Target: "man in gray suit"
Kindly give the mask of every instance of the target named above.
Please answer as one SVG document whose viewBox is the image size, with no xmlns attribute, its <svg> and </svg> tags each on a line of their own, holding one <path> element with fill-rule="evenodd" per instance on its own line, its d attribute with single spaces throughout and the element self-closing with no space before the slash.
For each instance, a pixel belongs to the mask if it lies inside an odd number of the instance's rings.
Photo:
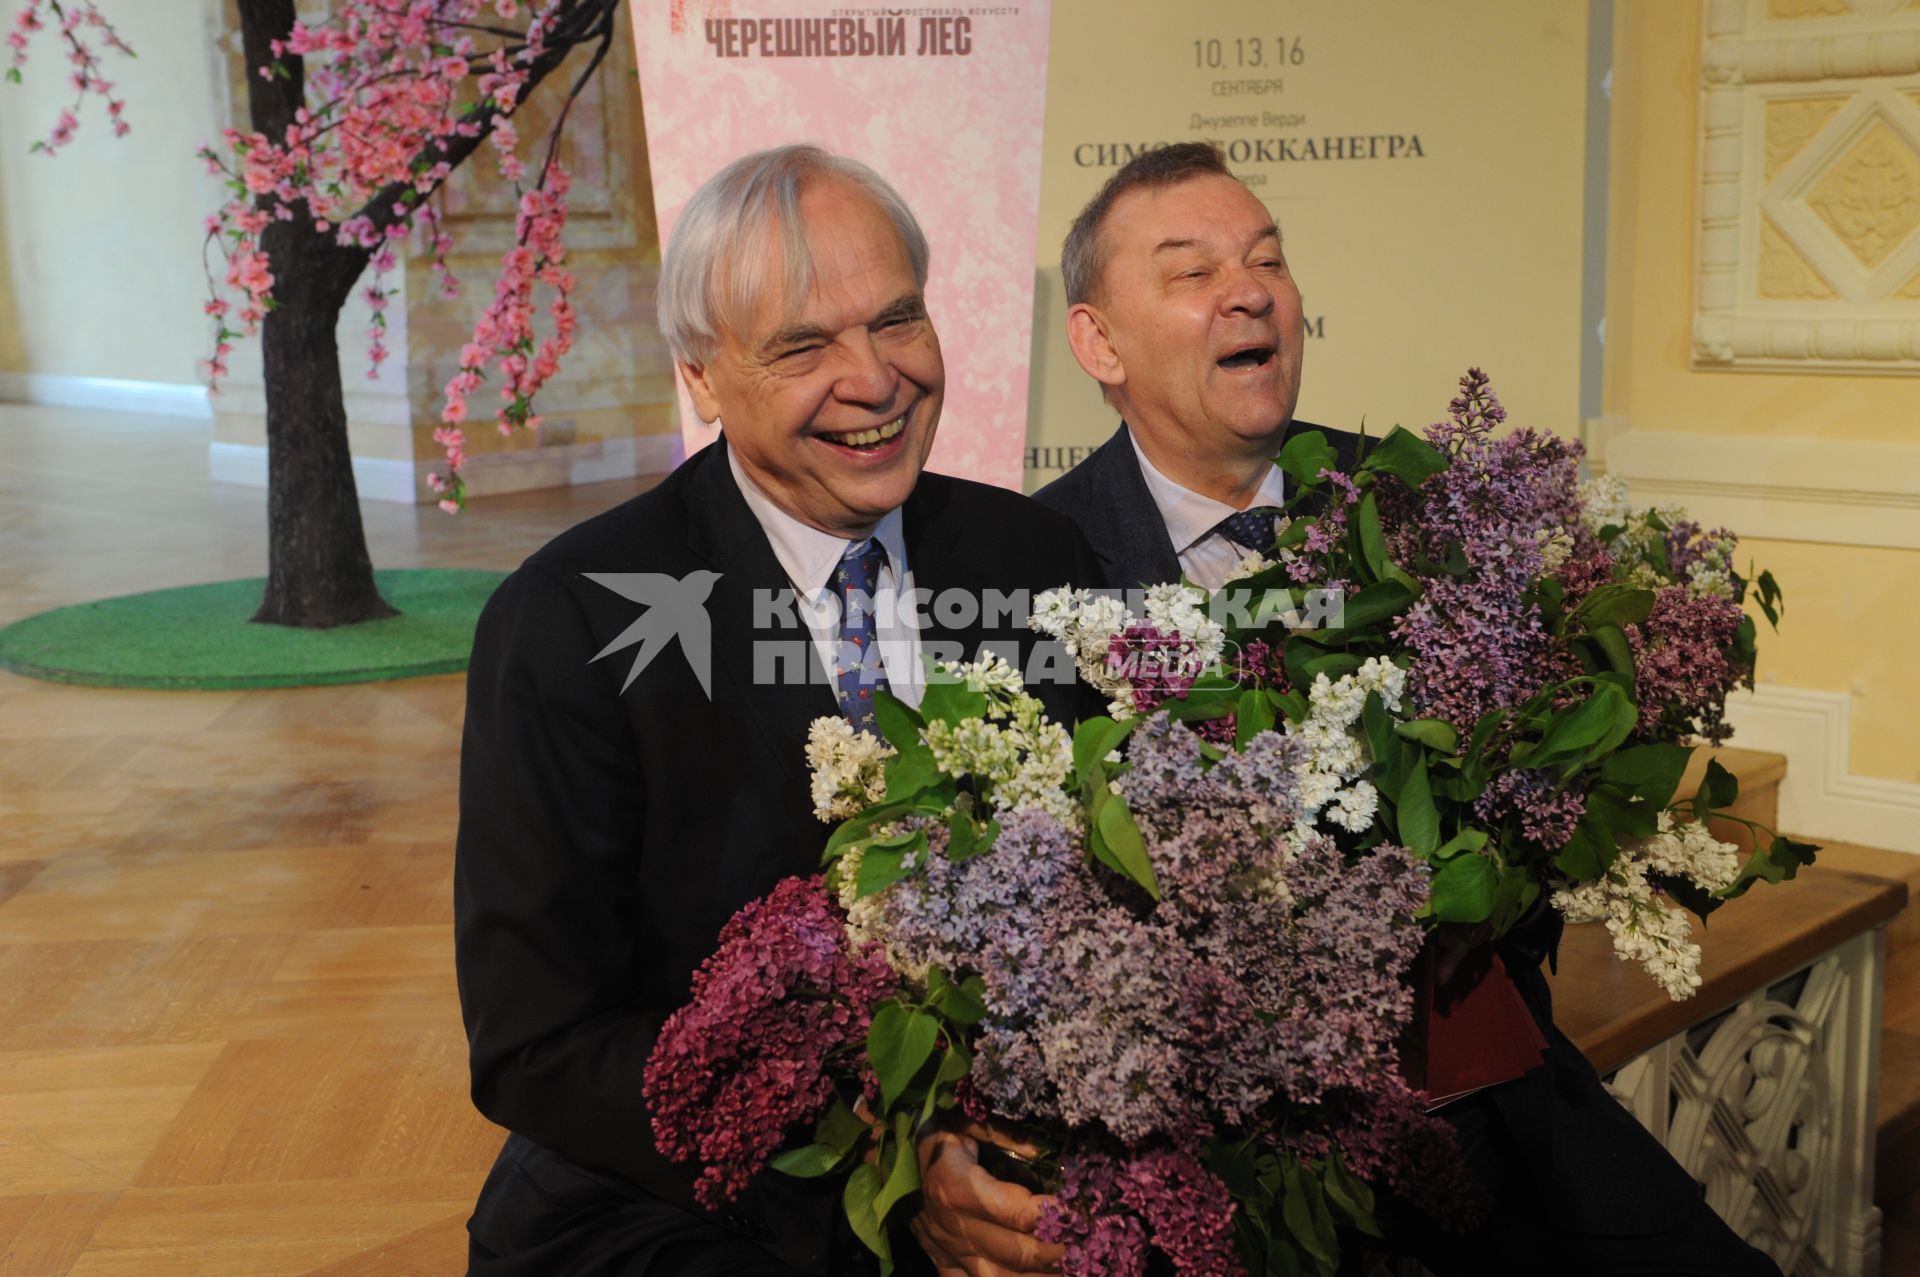
<svg viewBox="0 0 1920 1277">
<path fill-rule="evenodd" d="M 1062 250 L 1070 346 L 1124 421 L 1110 441 L 1035 498 L 1073 519 L 1086 534 L 1112 587 L 1129 589 L 1186 578 L 1214 590 L 1248 551 L 1271 549 L 1285 488 L 1272 459 L 1292 434 L 1315 428 L 1293 420 L 1305 339 L 1300 297 L 1270 213 L 1229 171 L 1217 146 L 1188 142 L 1144 153 L 1118 171 L 1079 215 Z M 1388 1201 L 1383 1212 L 1393 1243 L 1443 1277 L 1534 1277 L 1548 1271 L 1592 1277 L 1779 1277 L 1773 1262 L 1743 1242 L 1707 1207 L 1693 1179 L 1605 1090 L 1590 1064 L 1552 1022 L 1550 994 L 1539 964 L 1557 943 L 1560 916 L 1543 907 L 1500 942 L 1499 953 L 1549 1044 L 1542 1063 L 1520 1078 L 1475 1092 L 1443 1108 L 1492 1207 L 1485 1224 L 1469 1233 L 1450 1232 Z M 1356 436 L 1324 430 L 1344 470 L 1355 464 Z"/>
</svg>

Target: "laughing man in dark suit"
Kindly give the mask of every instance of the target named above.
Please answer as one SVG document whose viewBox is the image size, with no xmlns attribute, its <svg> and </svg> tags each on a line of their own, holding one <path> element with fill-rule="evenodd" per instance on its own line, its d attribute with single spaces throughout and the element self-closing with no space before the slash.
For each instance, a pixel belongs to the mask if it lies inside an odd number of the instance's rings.
<svg viewBox="0 0 1920 1277">
<path fill-rule="evenodd" d="M 1292 433 L 1312 427 L 1293 421 L 1305 340 L 1300 298 L 1271 213 L 1229 171 L 1217 146 L 1188 142 L 1142 154 L 1118 171 L 1078 216 L 1062 250 L 1071 350 L 1124 420 L 1112 440 L 1035 497 L 1078 522 L 1099 556 L 1111 587 L 1130 588 L 1186 577 L 1215 589 L 1246 552 L 1271 548 L 1284 489 L 1271 459 Z M 1558 915 L 1547 909 L 1515 930 L 1499 951 L 1549 1044 L 1543 1063 L 1521 1078 L 1476 1092 L 1441 1109 L 1459 1133 L 1469 1166 L 1494 1206 L 1486 1224 L 1470 1233 L 1446 1232 L 1401 1210 L 1392 1239 L 1442 1277 L 1536 1277 L 1547 1272 L 1594 1277 L 1778 1277 L 1778 1268 L 1722 1224 L 1676 1161 L 1608 1095 L 1588 1061 L 1552 1024 L 1550 995 L 1539 965 L 1557 938 Z M 1354 464 L 1355 436 L 1327 430 L 1344 469 Z"/>
<path fill-rule="evenodd" d="M 693 1203 L 691 1171 L 657 1154 L 640 1084 L 649 1050 L 729 916 L 786 876 L 814 873 L 828 829 L 813 816 L 803 742 L 816 716 L 870 717 L 873 686 L 918 703 L 921 653 L 972 658 L 984 642 L 1003 652 L 1031 650 L 1034 637 L 1005 618 L 934 606 L 922 625 L 889 603 L 915 589 L 964 596 L 1099 583 L 1099 567 L 1071 522 L 1011 492 L 921 472 L 939 423 L 946 370 L 926 305 L 927 243 L 901 198 L 866 167 L 805 146 L 747 156 L 716 175 L 690 202 L 665 252 L 660 287 L 661 324 L 702 418 L 722 423 L 722 437 L 650 491 L 571 530 L 529 558 L 489 603 L 475 636 L 463 750 L 456 883 L 457 965 L 477 1108 L 510 1132 L 470 1222 L 470 1272 L 485 1277 L 846 1274 L 867 1271 L 867 1259 L 842 1224 L 834 1186 L 764 1173 L 732 1211 L 710 1216 Z M 943 1274 L 1051 1272 L 1059 1252 L 1032 1239 L 1039 1199 L 980 1171 L 971 1132 L 942 1132 L 922 1140 L 924 1203 L 913 1230 Z M 864 619 L 796 608 L 852 587 L 875 599 Z M 1055 717 L 1070 722 L 1078 706 L 1072 685 L 1034 688 Z M 656 625 L 642 606 L 697 611 L 703 599 L 707 624 Z M 814 678 L 792 679 L 795 655 Z"/>
</svg>

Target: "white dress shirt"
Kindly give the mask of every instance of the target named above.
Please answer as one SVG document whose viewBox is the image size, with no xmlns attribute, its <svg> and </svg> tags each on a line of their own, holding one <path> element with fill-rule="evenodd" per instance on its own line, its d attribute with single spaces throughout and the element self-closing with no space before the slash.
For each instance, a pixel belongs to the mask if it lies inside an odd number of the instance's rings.
<svg viewBox="0 0 1920 1277">
<path fill-rule="evenodd" d="M 1251 551 L 1213 531 L 1221 521 L 1239 512 L 1238 508 L 1183 487 L 1155 468 L 1130 432 L 1128 436 L 1149 492 L 1161 515 L 1185 577 L 1206 590 L 1217 590 Z M 1269 466 L 1249 507 L 1284 505 L 1283 473 L 1278 466 Z"/>
<path fill-rule="evenodd" d="M 808 627 L 822 671 L 833 670 L 840 644 L 838 599 L 827 583 L 853 541 L 810 527 L 782 510 L 741 468 L 736 454 L 729 448 L 728 460 L 737 484 L 796 593 L 800 618 Z M 882 518 L 873 535 L 885 553 L 873 601 L 876 640 L 891 694 L 912 707 L 919 707 L 924 689 L 920 635 L 906 600 L 912 598 L 913 581 L 904 543 L 901 510 L 895 509 Z"/>
</svg>

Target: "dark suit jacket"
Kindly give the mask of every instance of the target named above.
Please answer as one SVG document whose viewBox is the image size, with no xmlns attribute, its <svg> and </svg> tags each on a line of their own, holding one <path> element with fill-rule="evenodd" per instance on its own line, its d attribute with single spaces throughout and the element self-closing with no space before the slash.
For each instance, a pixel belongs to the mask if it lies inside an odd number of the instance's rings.
<svg viewBox="0 0 1920 1277">
<path fill-rule="evenodd" d="M 829 828 L 813 816 L 803 742 L 812 719 L 837 712 L 827 685 L 754 686 L 756 639 L 813 649 L 804 628 L 779 628 L 751 606 L 756 589 L 789 593 L 789 582 L 732 477 L 723 441 L 691 459 L 654 489 L 572 529 L 532 556 L 500 587 L 480 618 L 469 672 L 455 885 L 457 972 L 470 1049 L 473 1103 L 513 1134 L 474 1214 L 474 1241 L 496 1255 L 530 1250 L 571 1215 L 594 1209 L 593 1194 L 661 1199 L 692 1210 L 691 1173 L 658 1155 L 641 1091 L 644 1066 L 664 1018 L 687 1000 L 690 978 L 732 913 L 786 876 L 814 873 Z M 928 473 L 903 508 L 903 532 L 916 588 L 1013 589 L 1099 584 L 1099 566 L 1071 522 L 1012 492 Z M 709 700 L 677 643 L 657 655 L 623 693 L 635 648 L 590 663 L 643 609 L 581 574 L 644 571 L 682 577 L 702 569 L 720 573 L 708 600 L 713 652 Z M 838 1212 L 836 1187 L 769 1174 L 722 1222 L 804 1272 L 840 1269 L 829 1250 Z M 936 612 L 925 648 L 1030 650 L 1037 638 L 1025 629 L 943 628 Z M 1053 716 L 1070 723 L 1083 704 L 1075 687 L 1036 687 Z"/>
<path fill-rule="evenodd" d="M 1075 467 L 1034 494 L 1034 500 L 1069 517 L 1085 534 L 1101 563 L 1108 587 L 1126 590 L 1180 580 L 1181 572 L 1175 548 L 1155 506 L 1123 421 L 1113 436 Z M 1321 430 L 1335 450 L 1343 470 L 1355 465 L 1360 436 L 1295 420 L 1287 428 L 1286 440 L 1309 430 Z"/>
</svg>

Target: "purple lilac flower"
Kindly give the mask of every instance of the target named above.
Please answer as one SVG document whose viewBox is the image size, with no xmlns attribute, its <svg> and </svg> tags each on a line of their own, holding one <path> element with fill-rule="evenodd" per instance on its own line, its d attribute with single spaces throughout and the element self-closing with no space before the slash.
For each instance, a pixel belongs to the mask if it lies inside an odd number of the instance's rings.
<svg viewBox="0 0 1920 1277">
<path fill-rule="evenodd" d="M 766 896 L 742 908 L 721 931 L 718 948 L 693 975 L 691 1001 L 667 1020 L 644 1071 L 643 1086 L 657 1145 L 666 1157 L 703 1166 L 694 1192 L 710 1210 L 737 1196 L 775 1153 L 790 1126 L 819 1117 L 834 1097 L 836 1078 L 866 1088 L 871 1076 L 863 1053 L 873 1005 L 899 988 L 879 944 L 849 945 L 844 916 L 817 877 L 784 879 Z"/>
<path fill-rule="evenodd" d="M 1331 1145 L 1338 1147 L 1350 1170 L 1365 1180 L 1388 1188 L 1408 1204 L 1451 1231 L 1467 1231 L 1475 1226 L 1488 1206 L 1483 1193 L 1471 1177 L 1454 1129 L 1438 1116 L 1426 1112 L 1427 1096 L 1409 1089 L 1395 1073 L 1380 1074 L 1365 1090 L 1349 1097 L 1342 1113 L 1330 1126 Z M 1325 1141 L 1315 1140 L 1317 1154 L 1330 1145 Z"/>
<path fill-rule="evenodd" d="M 1523 839 L 1539 847 L 1555 851 L 1567 844 L 1586 808 L 1585 786 L 1577 785 L 1562 789 L 1554 775 L 1541 771 L 1517 769 L 1498 772 L 1474 804 L 1475 817 L 1494 826 L 1509 818 L 1517 819 Z"/>
<path fill-rule="evenodd" d="M 1732 729 L 1724 722 L 1725 699 L 1733 690 L 1751 680 L 1751 670 L 1737 667 L 1731 658 L 1732 645 L 1744 614 L 1737 603 L 1711 596 L 1691 597 L 1683 584 L 1659 589 L 1653 610 L 1646 621 L 1626 628 L 1635 659 L 1636 698 L 1640 708 L 1639 731 L 1652 739 L 1669 740 L 1694 732 L 1716 745 L 1729 737 Z"/>
<path fill-rule="evenodd" d="M 1526 602 L 1526 588 L 1545 566 L 1539 533 L 1576 528 L 1580 509 L 1577 476 L 1581 446 L 1524 428 L 1494 439 L 1489 432 L 1507 415 L 1478 369 L 1461 380 L 1462 392 L 1451 404 L 1452 419 L 1429 428 L 1428 440 L 1450 456 L 1451 465 L 1414 491 L 1387 487 L 1383 493 L 1394 556 L 1403 564 L 1445 561 L 1449 545 L 1458 542 L 1470 570 L 1464 578 L 1437 572 L 1423 579 L 1423 596 L 1396 622 L 1395 633 L 1413 654 L 1408 687 L 1421 714 L 1443 718 L 1464 732 L 1488 709 L 1520 703 L 1544 686 L 1549 642 L 1537 608 Z"/>
<path fill-rule="evenodd" d="M 1163 632 L 1151 624 L 1139 622 L 1111 636 L 1106 663 L 1109 674 L 1126 680 L 1131 685 L 1134 711 L 1140 715 L 1150 714 L 1168 700 L 1186 693 L 1201 671 L 1192 640 L 1173 632 Z"/>
<path fill-rule="evenodd" d="M 1233 1241 L 1235 1204 L 1224 1184 L 1207 1169 L 1190 1140 L 1117 1156 L 1099 1151 L 1071 1153 L 1062 1160 L 1063 1187 L 1043 1211 L 1037 1235 L 1064 1245 L 1063 1277 L 1111 1277 L 1145 1274 L 1148 1242 L 1169 1259 L 1172 1271 L 1182 1277 L 1234 1277 L 1244 1273 Z"/>
</svg>

